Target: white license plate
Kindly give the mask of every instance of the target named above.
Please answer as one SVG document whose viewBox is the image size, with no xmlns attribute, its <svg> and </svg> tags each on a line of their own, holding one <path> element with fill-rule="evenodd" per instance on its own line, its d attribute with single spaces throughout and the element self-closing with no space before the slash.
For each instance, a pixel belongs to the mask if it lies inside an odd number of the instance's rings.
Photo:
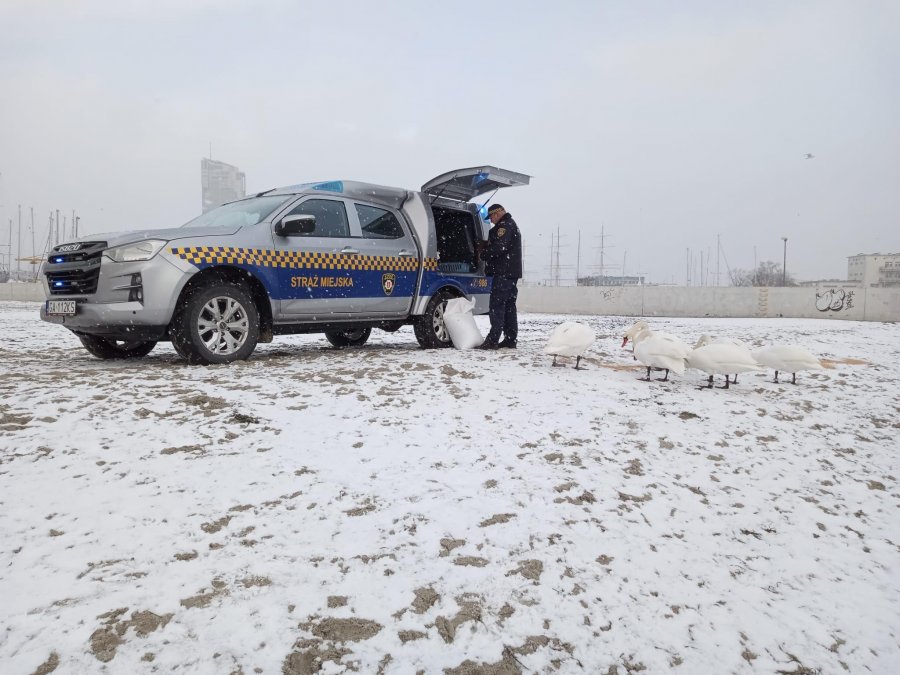
<svg viewBox="0 0 900 675">
<path fill-rule="evenodd" d="M 72 316 L 76 314 L 76 301 L 72 300 L 47 300 L 46 311 L 48 315 L 63 315 Z"/>
</svg>

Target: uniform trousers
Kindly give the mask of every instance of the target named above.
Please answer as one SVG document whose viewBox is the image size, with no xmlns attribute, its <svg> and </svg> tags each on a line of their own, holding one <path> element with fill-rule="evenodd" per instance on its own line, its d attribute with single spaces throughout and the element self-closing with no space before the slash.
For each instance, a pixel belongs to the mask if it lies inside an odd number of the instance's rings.
<svg viewBox="0 0 900 675">
<path fill-rule="evenodd" d="M 493 276 L 490 296 L 489 313 L 491 327 L 484 343 L 493 344 L 499 343 L 501 332 L 506 341 L 516 343 L 518 330 L 516 301 L 518 292 L 517 285 L 518 279 Z"/>
</svg>

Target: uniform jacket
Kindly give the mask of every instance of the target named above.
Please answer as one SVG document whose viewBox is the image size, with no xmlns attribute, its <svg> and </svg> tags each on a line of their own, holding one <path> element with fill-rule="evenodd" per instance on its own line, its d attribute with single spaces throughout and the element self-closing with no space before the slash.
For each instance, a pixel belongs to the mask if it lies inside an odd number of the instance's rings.
<svg viewBox="0 0 900 675">
<path fill-rule="evenodd" d="M 486 264 L 486 275 L 491 276 L 503 277 L 510 279 L 519 279 L 522 275 L 522 250 L 520 233 L 517 225 L 510 214 L 506 213 L 490 230 L 487 247 L 482 256 Z"/>
</svg>

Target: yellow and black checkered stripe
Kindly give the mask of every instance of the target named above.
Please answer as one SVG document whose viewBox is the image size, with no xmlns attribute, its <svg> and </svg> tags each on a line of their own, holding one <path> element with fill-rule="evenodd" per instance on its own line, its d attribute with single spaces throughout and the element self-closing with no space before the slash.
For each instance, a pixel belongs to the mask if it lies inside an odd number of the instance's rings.
<svg viewBox="0 0 900 675">
<path fill-rule="evenodd" d="M 419 267 L 418 259 L 403 257 L 353 255 L 313 252 L 240 248 L 216 246 L 172 247 L 170 252 L 186 261 L 195 264 L 240 264 L 254 266 L 278 268 L 304 269 L 417 272 Z M 424 270 L 437 270 L 437 260 L 433 258 L 426 258 L 423 265 Z"/>
</svg>

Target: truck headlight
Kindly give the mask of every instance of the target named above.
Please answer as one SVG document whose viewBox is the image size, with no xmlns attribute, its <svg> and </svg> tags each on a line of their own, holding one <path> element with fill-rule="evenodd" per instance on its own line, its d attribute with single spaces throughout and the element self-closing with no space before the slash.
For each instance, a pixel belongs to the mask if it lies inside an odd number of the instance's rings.
<svg viewBox="0 0 900 675">
<path fill-rule="evenodd" d="M 128 262 L 149 260 L 154 256 L 167 244 L 167 240 L 155 240 L 151 239 L 109 249 L 105 250 L 105 255 L 117 262 Z"/>
</svg>

